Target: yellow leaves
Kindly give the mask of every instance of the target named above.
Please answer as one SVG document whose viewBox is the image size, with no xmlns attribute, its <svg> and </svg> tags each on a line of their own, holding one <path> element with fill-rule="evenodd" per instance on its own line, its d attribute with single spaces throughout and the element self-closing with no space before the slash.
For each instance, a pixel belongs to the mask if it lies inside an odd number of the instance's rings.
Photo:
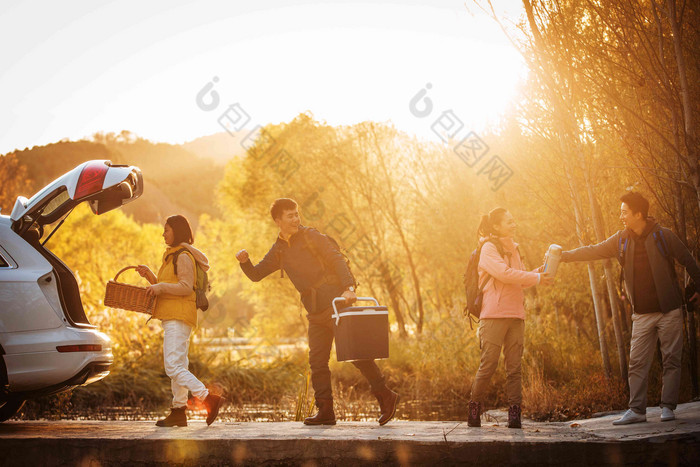
<svg viewBox="0 0 700 467">
<path fill-rule="evenodd" d="M 120 344 L 128 348 L 133 346 L 133 336 L 143 332 L 144 315 L 105 308 L 103 304 L 105 285 L 121 268 L 128 265 L 147 264 L 153 269 L 159 267 L 164 246 L 160 233 L 162 227 L 150 224 L 140 225 L 117 209 L 101 216 L 95 216 L 85 204 L 78 206 L 47 244 L 47 248 L 64 261 L 79 277 L 82 302 L 87 315 L 91 322 L 108 334 L 116 345 L 115 349 L 121 350 Z M 136 274 L 124 277 L 130 282 L 146 285 Z"/>
<path fill-rule="evenodd" d="M 17 196 L 22 195 L 26 197 L 32 196 L 29 189 L 31 184 L 29 178 L 26 167 L 20 164 L 15 153 L 0 156 L 0 207 L 2 214 L 9 215 L 14 205 Z"/>
</svg>

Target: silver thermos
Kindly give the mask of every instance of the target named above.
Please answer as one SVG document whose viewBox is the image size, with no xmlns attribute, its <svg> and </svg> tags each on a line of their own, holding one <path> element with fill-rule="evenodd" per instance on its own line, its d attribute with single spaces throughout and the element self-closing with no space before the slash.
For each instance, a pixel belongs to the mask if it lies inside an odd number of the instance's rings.
<svg viewBox="0 0 700 467">
<path fill-rule="evenodd" d="M 560 261 L 563 248 L 559 245 L 555 244 L 551 244 L 545 256 L 544 273 L 548 273 L 551 277 L 555 277 Z"/>
</svg>

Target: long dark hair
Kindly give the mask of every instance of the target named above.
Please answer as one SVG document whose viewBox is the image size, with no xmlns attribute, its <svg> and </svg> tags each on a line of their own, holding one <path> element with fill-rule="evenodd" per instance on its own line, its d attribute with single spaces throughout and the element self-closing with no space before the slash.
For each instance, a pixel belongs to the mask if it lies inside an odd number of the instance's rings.
<svg viewBox="0 0 700 467">
<path fill-rule="evenodd" d="M 494 235 L 498 235 L 494 228 L 494 226 L 501 223 L 507 211 L 507 209 L 501 207 L 497 207 L 489 212 L 487 215 L 482 215 L 480 223 L 478 227 L 477 232 L 478 237 L 488 237 Z"/>
<path fill-rule="evenodd" d="M 171 246 L 175 246 L 183 243 L 194 244 L 194 238 L 191 227 L 187 219 L 181 215 L 172 215 L 166 220 L 166 224 L 169 225 L 173 232 L 173 242 Z"/>
</svg>

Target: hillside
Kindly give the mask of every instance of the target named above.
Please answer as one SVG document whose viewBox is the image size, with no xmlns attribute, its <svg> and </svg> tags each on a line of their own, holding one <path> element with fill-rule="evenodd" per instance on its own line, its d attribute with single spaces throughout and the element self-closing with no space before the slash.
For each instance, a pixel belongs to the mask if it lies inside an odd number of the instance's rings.
<svg viewBox="0 0 700 467">
<path fill-rule="evenodd" d="M 161 223 L 167 216 L 178 213 L 186 216 L 196 225 L 201 214 L 216 215 L 218 211 L 214 204 L 215 188 L 222 176 L 223 159 L 216 163 L 212 158 L 202 157 L 179 145 L 156 143 L 135 137 L 124 131 L 121 135 L 97 135 L 93 140 L 65 141 L 15 152 L 20 164 L 26 168 L 31 181 L 31 192 L 18 194 L 30 196 L 54 179 L 82 162 L 92 159 L 108 159 L 115 163 L 136 165 L 142 170 L 144 178 L 144 193 L 139 200 L 124 207 L 124 211 L 140 222 L 150 222 Z M 206 147 L 206 141 L 199 141 L 195 146 L 202 150 Z"/>
<path fill-rule="evenodd" d="M 222 132 L 198 138 L 189 142 L 182 144 L 182 148 L 200 157 L 211 159 L 218 165 L 224 165 L 229 160 L 235 157 L 240 157 L 244 155 L 245 151 L 241 144 L 242 139 L 249 133 L 246 131 L 240 131 L 232 135 L 227 132 Z"/>
</svg>

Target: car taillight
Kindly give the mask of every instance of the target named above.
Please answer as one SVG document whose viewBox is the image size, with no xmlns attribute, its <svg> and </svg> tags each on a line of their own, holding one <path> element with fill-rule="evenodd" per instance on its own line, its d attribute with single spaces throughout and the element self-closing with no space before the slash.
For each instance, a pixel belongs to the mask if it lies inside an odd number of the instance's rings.
<svg viewBox="0 0 700 467">
<path fill-rule="evenodd" d="M 73 199 L 78 199 L 84 197 L 102 190 L 106 174 L 108 170 L 108 166 L 102 162 L 95 161 L 87 164 L 81 172 Z"/>
<path fill-rule="evenodd" d="M 58 352 L 79 352 L 98 351 L 102 350 L 102 345 L 93 345 L 83 344 L 81 345 L 69 345 L 57 346 L 56 348 Z"/>
</svg>

